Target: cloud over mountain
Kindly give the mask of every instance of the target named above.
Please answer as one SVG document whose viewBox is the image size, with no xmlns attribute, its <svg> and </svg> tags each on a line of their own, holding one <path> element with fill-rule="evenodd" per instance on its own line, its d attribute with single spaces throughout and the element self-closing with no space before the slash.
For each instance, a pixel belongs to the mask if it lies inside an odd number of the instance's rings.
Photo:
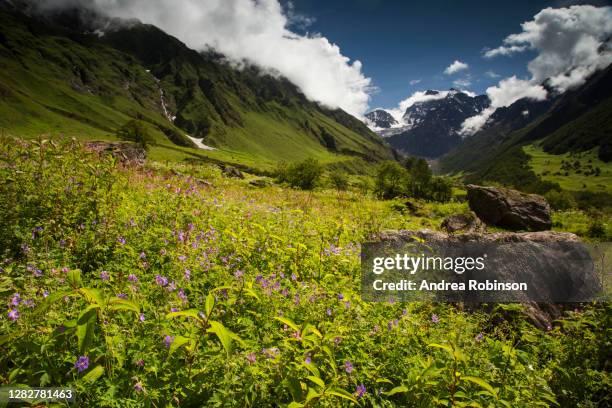
<svg viewBox="0 0 612 408">
<path fill-rule="evenodd" d="M 462 128 L 464 134 L 472 134 L 483 126 L 496 107 L 508 106 L 523 97 L 540 100 L 546 97 L 546 92 L 540 84 L 546 80 L 553 89 L 560 92 L 582 85 L 590 75 L 612 63 L 612 49 L 610 43 L 612 35 L 612 7 L 596 7 L 588 5 L 579 5 L 566 8 L 547 8 L 540 11 L 533 19 L 522 24 L 522 31 L 505 37 L 503 45 L 485 52 L 484 56 L 488 58 L 510 55 L 528 50 L 534 50 L 539 54 L 527 64 L 532 78 L 525 80 L 519 79 L 514 76 L 501 80 L 498 85 L 487 89 L 487 94 L 492 101 L 491 107 L 480 114 L 465 121 Z"/>
<path fill-rule="evenodd" d="M 295 15 L 292 8 L 284 9 L 278 0 L 183 0 L 179 2 L 171 0 L 35 0 L 42 8 L 49 9 L 78 6 L 90 8 L 112 17 L 133 18 L 155 25 L 184 42 L 193 49 L 214 48 L 236 62 L 246 60 L 285 76 L 299 87 L 308 98 L 331 107 L 339 107 L 356 116 L 360 116 L 367 110 L 370 92 L 372 88 L 371 79 L 363 75 L 361 61 L 352 61 L 342 54 L 339 47 L 320 34 L 301 35 L 289 30 L 293 23 L 304 24 L 304 18 Z"/>
</svg>

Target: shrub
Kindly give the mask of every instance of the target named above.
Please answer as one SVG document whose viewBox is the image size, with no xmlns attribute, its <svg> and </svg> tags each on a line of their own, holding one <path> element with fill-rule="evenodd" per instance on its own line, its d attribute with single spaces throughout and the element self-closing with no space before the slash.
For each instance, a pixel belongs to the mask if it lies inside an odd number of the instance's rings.
<svg viewBox="0 0 612 408">
<path fill-rule="evenodd" d="M 277 181 L 281 183 L 286 183 L 293 187 L 305 190 L 311 190 L 315 188 L 323 173 L 323 168 L 319 162 L 315 159 L 310 158 L 298 163 L 290 164 L 280 163 L 277 172 Z"/>
<path fill-rule="evenodd" d="M 334 172 L 330 174 L 330 182 L 333 187 L 338 191 L 346 191 L 349 185 L 348 178 L 346 174 L 342 172 Z"/>
<path fill-rule="evenodd" d="M 117 131 L 117 135 L 120 139 L 137 143 L 137 144 L 146 149 L 147 149 L 149 144 L 154 140 L 143 122 L 138 120 L 130 120 L 125 124 Z"/>
<path fill-rule="evenodd" d="M 544 194 L 544 196 L 552 208 L 556 210 L 566 210 L 577 207 L 576 201 L 571 193 L 567 191 L 550 190 L 550 191 Z"/>
<path fill-rule="evenodd" d="M 408 173 L 405 168 L 395 161 L 385 161 L 378 166 L 375 181 L 375 194 L 382 199 L 390 199 L 405 195 L 406 191 L 406 182 L 408 177 Z"/>
</svg>

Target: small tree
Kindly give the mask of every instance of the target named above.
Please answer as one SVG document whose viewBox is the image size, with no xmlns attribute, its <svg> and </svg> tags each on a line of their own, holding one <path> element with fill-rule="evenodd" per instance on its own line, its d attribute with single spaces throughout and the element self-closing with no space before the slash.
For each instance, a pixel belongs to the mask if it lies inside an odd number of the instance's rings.
<svg viewBox="0 0 612 408">
<path fill-rule="evenodd" d="M 404 195 L 405 193 L 405 185 L 407 180 L 408 174 L 405 168 L 395 161 L 383 161 L 378 167 L 375 182 L 375 192 L 378 197 L 384 199 L 389 199 Z"/>
<path fill-rule="evenodd" d="M 330 175 L 330 182 L 331 184 L 338 192 L 347 190 L 349 184 L 348 182 L 348 178 L 346 174 L 342 172 L 332 172 Z"/>
<path fill-rule="evenodd" d="M 149 143 L 153 141 L 153 139 L 145 125 L 142 121 L 138 120 L 130 120 L 120 128 L 117 132 L 118 137 L 123 140 L 135 142 L 143 148 L 148 149 Z"/>
<path fill-rule="evenodd" d="M 298 163 L 291 164 L 279 163 L 277 171 L 277 181 L 287 183 L 293 187 L 305 190 L 313 190 L 323 173 L 323 166 L 315 159 L 310 158 Z"/>
</svg>

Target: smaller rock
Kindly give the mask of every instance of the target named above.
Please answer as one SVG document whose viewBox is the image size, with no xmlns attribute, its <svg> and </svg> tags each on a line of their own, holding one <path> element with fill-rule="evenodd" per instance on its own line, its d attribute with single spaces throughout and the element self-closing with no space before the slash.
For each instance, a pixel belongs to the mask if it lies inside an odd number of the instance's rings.
<svg viewBox="0 0 612 408">
<path fill-rule="evenodd" d="M 486 228 L 483 222 L 477 217 L 475 213 L 470 211 L 469 213 L 463 214 L 458 214 L 452 215 L 443 220 L 441 227 L 445 230 L 450 233 L 454 233 L 459 231 L 464 232 L 483 232 Z"/>
<path fill-rule="evenodd" d="M 110 154 L 117 158 L 124 165 L 134 164 L 141 165 L 145 163 L 147 154 L 146 150 L 142 147 L 133 143 L 126 142 L 91 141 L 84 144 L 85 149 L 101 154 Z"/>
<path fill-rule="evenodd" d="M 271 185 L 270 181 L 269 181 L 265 179 L 254 179 L 249 182 L 249 185 L 261 188 L 266 187 Z"/>
<path fill-rule="evenodd" d="M 236 167 L 223 165 L 221 168 L 223 175 L 227 177 L 232 178 L 244 179 L 244 176 L 242 172 L 238 169 Z"/>
</svg>

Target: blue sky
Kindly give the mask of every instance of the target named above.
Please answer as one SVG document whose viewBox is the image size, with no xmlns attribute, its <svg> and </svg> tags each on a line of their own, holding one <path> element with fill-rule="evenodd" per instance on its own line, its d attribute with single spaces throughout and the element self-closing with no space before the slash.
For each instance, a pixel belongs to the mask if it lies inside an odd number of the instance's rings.
<svg viewBox="0 0 612 408">
<path fill-rule="evenodd" d="M 509 57 L 483 58 L 482 52 L 485 47 L 496 48 L 507 35 L 521 31 L 520 23 L 531 19 L 540 10 L 547 7 L 561 7 L 578 2 L 548 1 L 513 1 L 503 2 L 481 1 L 447 1 L 431 0 L 418 2 L 395 0 L 292 0 L 294 13 L 311 17 L 313 21 L 307 28 L 293 27 L 296 32 L 320 33 L 339 46 L 344 56 L 362 61 L 364 74 L 372 79 L 378 91 L 372 94 L 370 107 L 392 107 L 417 90 L 451 88 L 455 80 L 466 79 L 472 84 L 463 88 L 483 94 L 487 87 L 497 84 L 499 79 L 513 75 L 528 77 L 527 64 L 534 56 L 534 52 L 524 52 Z M 456 59 L 468 64 L 470 68 L 451 75 L 445 75 L 444 71 Z M 500 76 L 494 79 L 487 75 L 488 70 Z M 421 82 L 411 84 L 415 79 Z"/>
</svg>

